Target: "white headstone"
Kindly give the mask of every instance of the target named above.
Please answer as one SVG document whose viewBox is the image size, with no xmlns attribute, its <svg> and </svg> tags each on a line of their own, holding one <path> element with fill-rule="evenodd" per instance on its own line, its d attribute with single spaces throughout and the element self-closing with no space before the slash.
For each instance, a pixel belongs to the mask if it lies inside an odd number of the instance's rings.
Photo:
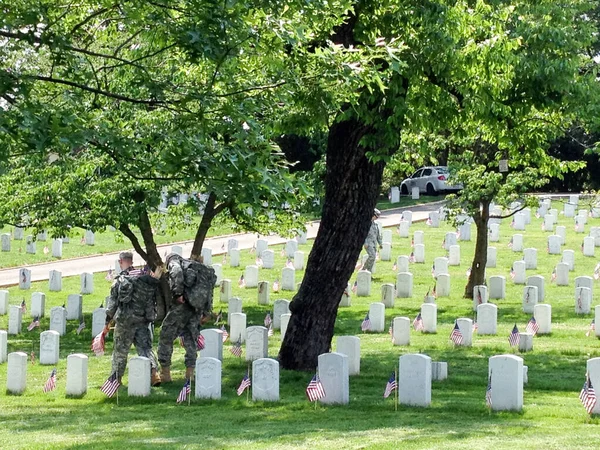
<svg viewBox="0 0 600 450">
<path fill-rule="evenodd" d="M 253 401 L 279 401 L 279 363 L 275 359 L 265 358 L 255 359 L 252 365 L 252 397 Z"/>
<path fill-rule="evenodd" d="M 580 276 L 575 278 L 575 288 L 582 287 L 588 287 L 591 291 L 591 295 L 593 300 L 593 286 L 594 282 L 592 277 L 588 276 Z"/>
<path fill-rule="evenodd" d="M 518 230 L 520 231 L 525 230 L 525 216 L 526 215 L 521 212 L 514 214 L 514 220 L 512 225 L 514 230 Z"/>
<path fill-rule="evenodd" d="M 13 239 L 16 240 L 23 240 L 24 233 L 24 229 L 20 227 L 15 227 L 13 230 Z"/>
<path fill-rule="evenodd" d="M 227 323 L 231 325 L 231 315 L 234 313 L 241 313 L 242 311 L 242 299 L 238 297 L 233 297 L 228 300 L 228 306 Z"/>
<path fill-rule="evenodd" d="M 523 406 L 523 359 L 514 355 L 498 355 L 490 358 L 489 362 L 488 377 L 491 377 L 491 396 L 492 404 L 491 409 L 495 411 L 521 411 Z"/>
<path fill-rule="evenodd" d="M 538 292 L 537 299 L 538 303 L 543 303 L 545 299 L 545 280 L 543 276 L 539 275 L 535 275 L 527 278 L 526 284 L 532 286 L 537 286 Z"/>
<path fill-rule="evenodd" d="M 449 251 L 450 246 L 455 245 L 457 245 L 457 237 L 455 232 L 448 232 L 445 234 L 444 243 L 444 250 Z"/>
<path fill-rule="evenodd" d="M 398 384 L 398 392 L 399 402 L 406 405 L 426 407 L 430 405 L 431 401 L 431 382 L 432 378 L 431 359 L 429 356 L 422 354 L 404 354 L 399 359 Z"/>
<path fill-rule="evenodd" d="M 235 248 L 238 248 L 239 246 L 238 240 L 234 238 L 230 238 L 227 242 L 227 254 L 229 255 L 231 250 Z"/>
<path fill-rule="evenodd" d="M 536 305 L 538 304 L 538 287 L 536 286 L 528 285 L 524 287 L 523 293 L 523 297 L 522 302 L 523 312 L 528 313 L 533 313 Z"/>
<path fill-rule="evenodd" d="M 497 264 L 497 248 L 495 247 L 488 247 L 487 249 L 486 268 L 495 268 Z"/>
<path fill-rule="evenodd" d="M 429 333 L 435 333 L 437 330 L 437 305 L 434 303 L 425 303 L 421 305 L 421 312 L 423 323 L 423 331 Z"/>
<path fill-rule="evenodd" d="M 293 259 L 294 269 L 297 270 L 304 270 L 304 263 L 305 255 L 303 251 L 297 251 L 295 252 L 294 253 Z"/>
<path fill-rule="evenodd" d="M 547 242 L 548 253 L 551 254 L 560 254 L 561 252 L 561 237 L 557 235 L 552 235 L 548 237 Z"/>
<path fill-rule="evenodd" d="M 0 290 L 0 315 L 5 315 L 8 313 L 9 297 L 9 291 L 7 290 Z"/>
<path fill-rule="evenodd" d="M 307 231 L 300 231 L 296 239 L 299 245 L 303 245 L 307 243 L 308 239 L 308 235 Z"/>
<path fill-rule="evenodd" d="M 56 258 L 62 258 L 63 240 L 61 239 L 54 239 L 52 243 L 52 256 Z"/>
<path fill-rule="evenodd" d="M 424 263 L 425 261 L 425 245 L 423 244 L 416 244 L 414 247 L 414 258 L 416 263 Z"/>
<path fill-rule="evenodd" d="M 274 251 L 272 250 L 266 249 L 268 250 L 265 250 L 260 253 L 264 269 L 273 269 L 275 264 L 275 258 Z"/>
<path fill-rule="evenodd" d="M 58 332 L 62 336 L 66 334 L 66 330 L 67 312 L 65 308 L 59 306 L 51 308 L 50 313 L 50 329 Z"/>
<path fill-rule="evenodd" d="M 408 317 L 397 317 L 393 319 L 392 332 L 392 339 L 393 345 L 397 346 L 401 346 L 410 345 L 410 336 L 411 322 Z"/>
<path fill-rule="evenodd" d="M 561 246 L 565 244 L 566 234 L 566 227 L 564 226 L 556 226 L 555 234 L 559 237 L 560 244 Z"/>
<path fill-rule="evenodd" d="M 578 209 L 577 218 L 579 223 L 584 225 L 587 224 L 588 214 L 588 210 L 584 209 L 580 209 L 579 211 Z"/>
<path fill-rule="evenodd" d="M 205 341 L 205 346 L 200 352 L 200 356 L 207 358 L 215 358 L 221 361 L 223 358 L 223 341 L 222 337 L 223 333 L 220 329 L 205 329 L 201 330 L 200 334 L 204 337 Z"/>
<path fill-rule="evenodd" d="M 36 243 L 33 239 L 33 236 L 29 235 L 28 235 L 26 239 L 26 253 L 31 254 L 36 254 Z"/>
<path fill-rule="evenodd" d="M 11 235 L 8 233 L 4 233 L 0 235 L 1 245 L 1 251 L 4 252 L 10 252 L 11 250 Z"/>
<path fill-rule="evenodd" d="M 231 298 L 231 291 L 232 289 L 231 284 L 231 280 L 229 279 L 222 279 L 221 281 L 219 297 L 220 298 L 220 302 L 228 302 L 229 298 Z"/>
<path fill-rule="evenodd" d="M 256 253 L 259 255 L 261 255 L 263 251 L 268 249 L 268 241 L 264 239 L 258 239 L 256 242 Z"/>
<path fill-rule="evenodd" d="M 405 220 L 401 220 L 399 223 L 398 227 L 398 231 L 399 237 L 404 238 L 405 238 L 409 237 L 409 233 L 410 223 Z"/>
<path fill-rule="evenodd" d="M 282 268 L 281 289 L 284 290 L 291 291 L 295 291 L 296 287 L 295 278 L 295 269 L 288 267 Z"/>
<path fill-rule="evenodd" d="M 459 235 L 459 239 L 462 241 L 471 241 L 471 224 L 470 222 L 466 222 L 461 225 L 460 225 L 458 233 Z"/>
<path fill-rule="evenodd" d="M 255 265 L 248 265 L 245 269 L 245 273 L 244 275 L 246 288 L 253 288 L 257 287 L 258 283 L 258 267 Z"/>
<path fill-rule="evenodd" d="M 70 294 L 67 299 L 67 308 L 66 306 L 67 314 L 67 320 L 80 320 L 82 316 L 82 295 L 76 294 Z"/>
<path fill-rule="evenodd" d="M 531 223 L 531 210 L 530 208 L 526 208 L 522 210 L 522 212 L 525 216 L 525 224 L 527 225 Z"/>
<path fill-rule="evenodd" d="M 88 376 L 88 356 L 83 354 L 72 354 L 67 357 L 66 391 L 66 396 L 82 396 L 87 392 Z"/>
<path fill-rule="evenodd" d="M 386 242 L 384 242 L 381 249 L 380 254 L 381 261 L 390 261 L 391 259 L 391 244 Z"/>
<path fill-rule="evenodd" d="M 396 268 L 398 273 L 403 272 L 409 272 L 409 257 L 405 255 L 402 255 L 397 257 L 396 264 L 397 268 Z"/>
<path fill-rule="evenodd" d="M 437 276 L 436 283 L 436 291 L 437 297 L 448 297 L 450 294 L 450 275 L 446 273 L 443 273 Z"/>
<path fill-rule="evenodd" d="M 595 238 L 588 236 L 586 236 L 583 240 L 583 255 L 589 257 L 594 257 L 595 249 Z"/>
<path fill-rule="evenodd" d="M 396 294 L 397 298 L 411 298 L 413 294 L 413 274 L 409 272 L 401 272 L 397 274 L 396 287 Z"/>
<path fill-rule="evenodd" d="M 40 364 L 45 365 L 53 365 L 57 364 L 59 359 L 60 341 L 60 335 L 57 331 L 49 330 L 47 331 L 43 331 L 40 335 L 40 353 L 39 358 Z"/>
<path fill-rule="evenodd" d="M 30 289 L 31 287 L 31 272 L 30 270 L 25 268 L 21 268 L 20 270 L 19 268 L 19 288 L 22 289 Z"/>
<path fill-rule="evenodd" d="M 391 187 L 390 192 L 390 201 L 392 204 L 399 203 L 400 199 L 400 191 L 398 187 Z"/>
<path fill-rule="evenodd" d="M 448 258 L 444 257 L 436 257 L 434 261 L 434 276 L 437 277 L 441 274 L 447 274 L 449 273 L 448 268 Z"/>
<path fill-rule="evenodd" d="M 395 288 L 394 284 L 389 283 L 385 283 L 381 285 L 381 301 L 385 306 L 387 308 L 393 308 L 394 306 Z"/>
<path fill-rule="evenodd" d="M 404 220 L 408 222 L 410 227 L 411 224 L 412 226 L 413 216 L 413 212 L 409 210 L 405 210 L 407 211 L 403 211 L 402 216 L 402 220 Z"/>
<path fill-rule="evenodd" d="M 171 253 L 177 254 L 178 255 L 183 256 L 183 249 L 181 246 L 177 245 L 173 245 L 171 248 Z"/>
<path fill-rule="evenodd" d="M 591 384 L 594 388 L 600 384 L 600 357 L 596 357 L 587 360 L 586 367 L 586 371 L 589 375 Z M 593 414 L 600 414 L 600 406 L 598 402 L 596 402 L 594 407 L 591 412 Z"/>
<path fill-rule="evenodd" d="M 357 275 L 357 291 L 356 293 L 358 297 L 363 297 L 370 296 L 371 286 L 371 272 L 364 270 L 360 270 Z"/>
<path fill-rule="evenodd" d="M 419 199 L 420 195 L 419 188 L 418 186 L 414 186 L 411 190 L 411 199 L 415 200 Z"/>
<path fill-rule="evenodd" d="M 586 287 L 577 287 L 575 291 L 575 314 L 589 314 L 591 309 L 591 303 L 592 299 L 591 290 Z"/>
<path fill-rule="evenodd" d="M 477 322 L 478 328 L 477 333 L 480 335 L 497 335 L 497 306 L 493 304 L 489 303 L 478 305 L 477 310 Z"/>
<path fill-rule="evenodd" d="M 231 249 L 230 252 L 230 259 L 229 261 L 230 267 L 239 267 L 240 263 L 240 250 L 236 248 L 237 249 Z"/>
<path fill-rule="evenodd" d="M 475 285 L 473 288 L 473 311 L 477 311 L 477 307 L 482 304 L 486 304 L 488 301 L 488 289 L 486 285 Z"/>
<path fill-rule="evenodd" d="M 6 330 L 0 330 L 0 364 L 3 364 L 7 359 L 7 348 L 8 334 Z"/>
<path fill-rule="evenodd" d="M 557 264 L 556 269 L 556 282 L 557 286 L 567 286 L 569 283 L 569 268 L 568 264 L 562 262 Z"/>
<path fill-rule="evenodd" d="M 447 379 L 448 375 L 448 367 L 447 362 L 432 362 L 432 381 L 442 381 Z"/>
<path fill-rule="evenodd" d="M 393 234 L 391 229 L 384 229 L 382 235 L 382 242 L 385 243 L 392 243 L 392 236 Z"/>
<path fill-rule="evenodd" d="M 515 252 L 522 252 L 523 250 L 523 235 L 521 234 L 514 234 L 511 239 L 512 244 L 511 245 L 512 251 Z"/>
<path fill-rule="evenodd" d="M 12 394 L 21 394 L 26 390 L 27 367 L 27 354 L 23 352 L 13 352 L 8 355 L 8 364 L 6 377 L 7 379 L 7 391 Z"/>
<path fill-rule="evenodd" d="M 130 359 L 128 366 L 128 396 L 134 396 L 145 397 L 150 395 L 151 389 L 151 360 L 145 357 L 137 356 Z"/>
<path fill-rule="evenodd" d="M 93 232 L 90 230 L 86 230 L 85 235 L 85 244 L 89 246 L 94 246 L 95 244 L 95 237 L 94 232 Z"/>
<path fill-rule="evenodd" d="M 80 293 L 83 294 L 92 294 L 94 290 L 93 275 L 92 273 L 81 273 L 80 277 L 81 287 Z"/>
<path fill-rule="evenodd" d="M 539 335 L 546 334 L 550 334 L 552 330 L 551 326 L 551 322 L 552 312 L 551 305 L 547 304 L 539 304 L 534 306 L 534 317 L 539 328 L 537 334 Z"/>
<path fill-rule="evenodd" d="M 568 249 L 563 251 L 562 257 L 561 261 L 567 264 L 569 268 L 569 271 L 574 271 L 575 254 L 573 250 Z"/>
<path fill-rule="evenodd" d="M 504 299 L 506 295 L 506 278 L 503 276 L 491 276 L 489 279 L 489 299 Z"/>
<path fill-rule="evenodd" d="M 469 347 L 472 345 L 473 325 L 473 320 L 469 318 L 458 318 L 456 321 L 462 336 L 462 342 L 458 346 Z"/>
<path fill-rule="evenodd" d="M 216 263 L 211 265 L 214 271 L 216 276 L 215 287 L 220 286 L 222 279 L 222 264 L 218 263 Z"/>
<path fill-rule="evenodd" d="M 102 307 L 94 309 L 92 316 L 92 337 L 96 337 L 99 333 L 100 334 L 105 326 L 106 320 L 106 309 Z"/>
<path fill-rule="evenodd" d="M 370 331 L 375 332 L 383 332 L 385 325 L 385 305 L 379 302 L 375 302 L 370 304 L 369 312 L 369 316 L 371 324 Z"/>
<path fill-rule="evenodd" d="M 268 357 L 268 330 L 263 326 L 251 326 L 246 329 L 246 361 L 253 361 L 259 359 Z"/>
<path fill-rule="evenodd" d="M 564 204 L 564 210 L 563 210 L 565 219 L 566 218 L 573 218 L 575 215 L 576 205 L 570 202 Z"/>
<path fill-rule="evenodd" d="M 355 336 L 338 336 L 336 342 L 336 352 L 348 356 L 348 372 L 350 376 L 360 374 L 360 338 Z"/>
<path fill-rule="evenodd" d="M 279 299 L 274 302 L 273 309 L 273 318 L 272 316 L 273 324 L 273 329 L 281 329 L 281 314 L 290 314 L 289 306 L 290 302 L 287 300 Z"/>
<path fill-rule="evenodd" d="M 500 235 L 499 231 L 500 225 L 496 223 L 491 223 L 489 226 L 489 241 L 492 242 L 498 242 L 500 239 Z"/>
<path fill-rule="evenodd" d="M 434 211 L 429 213 L 429 219 L 427 223 L 433 228 L 438 228 L 439 226 L 440 219 L 440 215 L 438 211 Z"/>
<path fill-rule="evenodd" d="M 596 323 L 600 323 L 600 305 L 597 305 L 595 308 L 594 327 L 594 333 L 596 337 L 600 337 L 600 327 L 596 327 L 595 325 Z"/>
<path fill-rule="evenodd" d="M 340 302 L 338 306 L 341 307 L 347 307 L 351 306 L 351 288 L 350 283 L 347 283 L 347 286 L 342 295 Z"/>
<path fill-rule="evenodd" d="M 288 313 L 286 314 L 282 314 L 280 317 L 281 322 L 280 335 L 280 339 L 283 343 L 289 322 L 291 319 L 291 315 L 292 314 Z"/>
<path fill-rule="evenodd" d="M 212 249 L 208 248 L 202 248 L 201 251 L 201 259 L 204 264 L 208 266 L 212 266 Z"/>
<path fill-rule="evenodd" d="M 527 270 L 537 269 L 537 249 L 535 248 L 528 248 L 524 249 L 524 257 L 525 265 Z"/>
<path fill-rule="evenodd" d="M 270 302 L 270 283 L 267 281 L 262 281 L 258 283 L 258 304 L 263 305 L 268 305 Z"/>
<path fill-rule="evenodd" d="M 547 214 L 542 217 L 544 217 L 544 221 L 542 226 L 543 231 L 548 232 L 553 232 L 554 224 L 554 219 L 553 215 L 549 214 Z"/>
<path fill-rule="evenodd" d="M 60 292 L 62 289 L 62 273 L 59 271 L 55 270 L 51 270 L 49 273 L 49 291 L 54 292 Z"/>
<path fill-rule="evenodd" d="M 201 357 L 196 360 L 195 377 L 195 398 L 214 399 L 221 399 L 221 360 L 213 357 Z"/>
<path fill-rule="evenodd" d="M 230 329 L 229 338 L 232 343 L 235 343 L 239 341 L 242 343 L 244 343 L 246 339 L 246 314 L 242 313 L 232 313 L 230 319 Z"/>
<path fill-rule="evenodd" d="M 528 332 L 520 332 L 519 335 L 520 336 L 519 341 L 518 347 L 520 352 L 525 352 L 534 350 L 533 349 L 533 334 Z"/>
<path fill-rule="evenodd" d="M 298 249 L 298 243 L 296 239 L 291 239 L 287 241 L 285 245 L 285 253 L 286 257 L 291 258 L 293 258 L 294 254 Z"/>
<path fill-rule="evenodd" d="M 516 261 L 513 263 L 511 276 L 514 284 L 525 284 L 526 278 L 526 264 L 524 260 Z"/>
<path fill-rule="evenodd" d="M 40 318 L 45 316 L 45 303 L 46 297 L 43 292 L 34 292 L 31 297 L 31 301 L 30 316 L 33 318 Z"/>
<path fill-rule="evenodd" d="M 458 245 L 454 245 L 450 247 L 449 252 L 448 264 L 451 266 L 459 266 L 460 264 L 460 246 Z"/>
<path fill-rule="evenodd" d="M 318 356 L 318 375 L 323 386 L 325 396 L 319 401 L 326 404 L 349 404 L 349 375 L 348 358 L 345 354 L 335 353 L 325 353 Z"/>
<path fill-rule="evenodd" d="M 21 333 L 22 321 L 22 316 L 23 312 L 20 306 L 12 305 L 9 308 L 8 333 L 10 335 L 17 335 Z"/>
</svg>

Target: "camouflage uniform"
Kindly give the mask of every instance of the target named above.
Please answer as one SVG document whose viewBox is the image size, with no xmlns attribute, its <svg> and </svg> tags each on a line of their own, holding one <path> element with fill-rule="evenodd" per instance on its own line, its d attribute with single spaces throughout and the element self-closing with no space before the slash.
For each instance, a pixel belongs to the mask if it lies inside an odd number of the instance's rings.
<svg viewBox="0 0 600 450">
<path fill-rule="evenodd" d="M 197 357 L 197 339 L 200 332 L 200 322 L 203 314 L 208 314 L 212 309 L 213 291 L 216 280 L 214 269 L 198 262 L 185 259 L 175 254 L 170 254 L 166 260 L 169 277 L 169 283 L 173 299 L 172 306 L 163 321 L 160 332 L 158 352 L 158 359 L 161 367 L 170 367 L 173 350 L 173 342 L 179 336 L 183 337 L 185 352 L 185 368 L 194 368 Z M 182 295 L 185 303 L 181 304 L 175 300 Z"/>
<path fill-rule="evenodd" d="M 371 272 L 374 264 L 375 263 L 377 247 L 379 244 L 380 248 L 382 244 L 382 237 L 379 228 L 378 224 L 373 220 L 364 245 L 367 252 L 368 256 L 366 261 L 363 266 L 363 270 L 367 270 Z"/>
<path fill-rule="evenodd" d="M 112 358 L 112 371 L 117 373 L 119 377 L 123 376 L 127 363 L 127 359 L 132 343 L 135 345 L 138 355 L 150 359 L 152 369 L 158 369 L 156 358 L 152 350 L 152 343 L 153 337 L 150 327 L 155 318 L 155 295 L 160 282 L 149 275 L 145 275 L 140 271 L 131 267 L 122 271 L 116 279 L 111 288 L 110 296 L 107 303 L 107 323 L 114 318 L 116 324 L 114 332 L 114 342 Z M 128 289 L 132 292 L 127 303 L 122 302 L 123 296 Z M 133 283 L 121 276 L 136 277 Z"/>
</svg>

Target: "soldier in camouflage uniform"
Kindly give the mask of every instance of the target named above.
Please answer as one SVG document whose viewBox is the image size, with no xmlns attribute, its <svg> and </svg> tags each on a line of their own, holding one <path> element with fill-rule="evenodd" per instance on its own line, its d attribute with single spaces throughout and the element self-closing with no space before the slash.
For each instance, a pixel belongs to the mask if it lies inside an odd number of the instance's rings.
<svg viewBox="0 0 600 450">
<path fill-rule="evenodd" d="M 375 220 L 380 217 L 381 212 L 377 209 L 375 209 L 372 219 L 372 223 L 367 236 L 364 246 L 365 250 L 367 251 L 368 257 L 361 270 L 367 270 L 371 272 L 376 258 L 377 246 L 382 247 L 382 237 L 377 224 Z"/>
<path fill-rule="evenodd" d="M 112 371 L 117 373 L 120 382 L 127 364 L 127 357 L 132 344 L 134 343 L 139 356 L 147 357 L 151 363 L 151 382 L 154 387 L 161 384 L 156 358 L 152 350 L 152 333 L 149 325 L 155 320 L 156 310 L 156 301 L 155 296 L 159 283 L 160 273 L 152 273 L 148 275 L 133 267 L 133 256 L 131 252 L 121 252 L 119 256 L 120 272 L 112 286 L 107 304 L 106 319 L 107 328 L 112 319 L 116 323 L 114 334 L 114 345 L 112 357 Z"/>
<path fill-rule="evenodd" d="M 164 382 L 171 381 L 170 367 L 174 341 L 177 337 L 182 336 L 185 350 L 186 379 L 191 379 L 193 375 L 197 356 L 197 341 L 200 331 L 202 316 L 208 316 L 212 309 L 213 291 L 216 280 L 214 269 L 199 262 L 183 258 L 177 254 L 171 253 L 166 259 L 170 288 L 172 296 L 171 308 L 163 320 L 159 339 L 158 358 L 161 368 L 161 377 Z"/>
</svg>

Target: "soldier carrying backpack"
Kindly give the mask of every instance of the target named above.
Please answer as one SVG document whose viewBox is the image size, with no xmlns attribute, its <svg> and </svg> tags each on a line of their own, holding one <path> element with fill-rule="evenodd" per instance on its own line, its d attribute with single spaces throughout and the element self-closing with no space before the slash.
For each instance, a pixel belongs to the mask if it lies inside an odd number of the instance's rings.
<svg viewBox="0 0 600 450">
<path fill-rule="evenodd" d="M 213 293 L 216 280 L 214 269 L 200 262 L 183 258 L 177 254 L 171 253 L 166 257 L 166 263 L 172 299 L 171 307 L 163 321 L 159 338 L 158 357 L 161 368 L 161 375 L 162 381 L 167 382 L 171 381 L 170 367 L 174 340 L 178 337 L 182 337 L 185 353 L 186 379 L 191 379 L 193 375 L 197 356 L 197 342 L 200 331 L 201 320 L 203 315 L 208 315 L 212 309 Z"/>
</svg>

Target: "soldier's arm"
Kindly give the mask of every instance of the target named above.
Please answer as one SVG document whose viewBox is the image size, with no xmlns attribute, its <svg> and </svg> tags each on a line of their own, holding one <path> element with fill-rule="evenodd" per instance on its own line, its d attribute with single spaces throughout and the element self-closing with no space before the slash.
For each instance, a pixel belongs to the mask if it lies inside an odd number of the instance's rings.
<svg viewBox="0 0 600 450">
<path fill-rule="evenodd" d="M 110 294 L 107 301 L 106 318 L 106 323 L 110 322 L 115 315 L 118 307 L 118 286 L 116 280 L 111 287 Z"/>
</svg>

